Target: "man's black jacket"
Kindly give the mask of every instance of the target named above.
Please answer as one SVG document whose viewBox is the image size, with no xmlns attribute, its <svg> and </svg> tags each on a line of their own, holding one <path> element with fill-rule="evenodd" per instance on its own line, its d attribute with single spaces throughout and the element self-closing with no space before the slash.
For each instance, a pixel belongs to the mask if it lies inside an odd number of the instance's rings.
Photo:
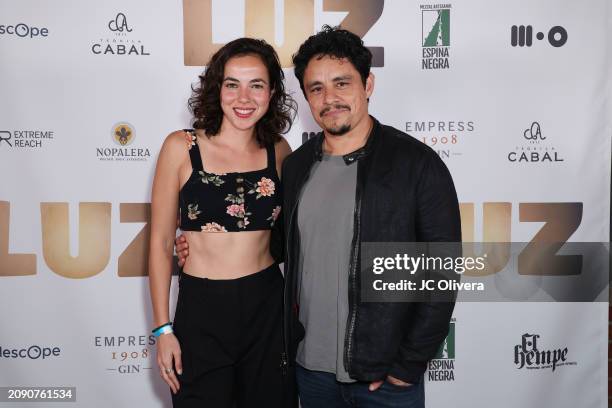
<svg viewBox="0 0 612 408">
<path fill-rule="evenodd" d="M 417 383 L 447 334 L 454 303 L 431 302 L 427 303 L 360 303 L 360 242 L 461 242 L 461 233 L 458 200 L 451 176 L 444 163 L 432 149 L 406 134 L 373 119 L 374 124 L 366 145 L 360 149 L 343 157 L 347 163 L 357 161 L 358 168 L 350 265 L 346 275 L 349 280 L 349 314 L 344 349 L 344 363 L 350 377 L 362 381 L 382 380 L 389 374 L 406 382 Z M 282 174 L 284 194 L 283 223 L 285 234 L 285 254 L 284 333 L 286 360 L 291 370 L 295 360 L 297 344 L 304 334 L 298 319 L 299 304 L 296 294 L 297 270 L 299 255 L 299 233 L 297 223 L 298 198 L 308 178 L 313 163 L 322 157 L 323 133 L 308 141 L 284 160 Z"/>
</svg>

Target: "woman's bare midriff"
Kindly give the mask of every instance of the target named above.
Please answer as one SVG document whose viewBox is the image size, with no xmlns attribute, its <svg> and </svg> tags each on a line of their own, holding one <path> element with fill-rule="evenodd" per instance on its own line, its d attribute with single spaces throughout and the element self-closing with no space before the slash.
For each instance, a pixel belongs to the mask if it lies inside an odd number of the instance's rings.
<svg viewBox="0 0 612 408">
<path fill-rule="evenodd" d="M 264 269 L 273 264 L 273 259 L 269 249 L 271 230 L 260 230 L 258 231 L 224 232 L 215 233 L 211 232 L 187 231 L 183 233 L 189 245 L 189 254 L 183 269 L 184 273 L 199 277 L 213 279 L 235 279 L 255 273 Z"/>
</svg>

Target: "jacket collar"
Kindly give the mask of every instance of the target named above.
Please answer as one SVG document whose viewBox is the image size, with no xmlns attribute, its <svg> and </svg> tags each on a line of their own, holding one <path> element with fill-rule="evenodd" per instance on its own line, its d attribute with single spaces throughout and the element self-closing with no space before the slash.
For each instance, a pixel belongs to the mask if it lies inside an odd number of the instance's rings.
<svg viewBox="0 0 612 408">
<path fill-rule="evenodd" d="M 369 154 L 373 150 L 374 140 L 380 131 L 380 124 L 377 119 L 370 115 L 370 116 L 373 121 L 373 125 L 365 145 L 354 151 L 342 156 L 346 166 L 358 161 Z M 324 135 L 321 131 L 316 137 L 314 155 L 316 161 L 321 161 L 323 156 L 323 149 L 322 147 L 324 139 Z"/>
</svg>

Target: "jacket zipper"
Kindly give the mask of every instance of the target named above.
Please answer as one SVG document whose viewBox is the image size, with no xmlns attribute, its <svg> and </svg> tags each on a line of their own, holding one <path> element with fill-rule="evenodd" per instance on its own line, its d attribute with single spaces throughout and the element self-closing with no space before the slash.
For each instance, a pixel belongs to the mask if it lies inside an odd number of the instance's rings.
<svg viewBox="0 0 612 408">
<path fill-rule="evenodd" d="M 290 212 L 289 224 L 285 236 L 285 245 L 287 256 L 287 266 L 286 270 L 290 273 L 291 267 L 291 252 L 289 249 L 289 235 L 292 231 L 292 224 L 295 212 L 299 204 L 299 200 L 298 198 L 304 185 L 309 177 L 312 164 L 311 167 L 303 176 L 301 181 L 298 185 L 299 190 L 294 204 Z M 286 326 L 283 334 L 284 350 L 281 354 L 281 370 L 284 375 L 287 371 L 289 350 L 288 328 Z M 287 307 L 287 290 L 284 290 L 283 295 L 283 307 Z M 290 318 L 288 323 L 290 324 L 291 322 L 292 305 L 289 305 L 290 309 L 289 314 Z M 283 316 L 283 326 L 287 323 Z M 287 284 L 287 276 L 285 276 L 285 284 Z M 294 289 L 292 284 L 290 291 Z"/>
<path fill-rule="evenodd" d="M 359 252 L 357 247 L 360 242 L 360 217 L 361 205 L 362 189 L 360 185 L 360 173 L 363 178 L 362 170 L 358 167 L 357 174 L 356 193 L 353 228 L 354 228 L 353 235 L 351 253 L 351 264 L 349 268 L 349 277 L 352 291 L 349 294 L 349 304 L 348 329 L 345 334 L 345 349 L 344 362 L 346 370 L 350 376 L 351 366 L 351 361 L 352 341 L 357 312 L 356 297 L 357 286 L 356 279 L 356 273 L 357 257 Z M 363 164 L 360 161 L 357 165 Z"/>
</svg>

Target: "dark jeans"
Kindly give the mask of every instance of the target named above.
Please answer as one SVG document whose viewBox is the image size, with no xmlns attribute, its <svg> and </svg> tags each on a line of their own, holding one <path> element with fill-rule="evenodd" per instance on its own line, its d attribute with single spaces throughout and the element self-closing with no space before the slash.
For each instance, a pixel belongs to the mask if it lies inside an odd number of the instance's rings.
<svg viewBox="0 0 612 408">
<path fill-rule="evenodd" d="M 386 381 L 375 391 L 368 391 L 369 383 L 364 382 L 348 383 L 342 383 L 337 381 L 334 374 L 306 369 L 298 365 L 296 371 L 301 408 L 342 408 L 346 407 L 375 408 L 424 408 L 425 397 L 424 392 L 424 379 L 422 378 L 419 384 L 403 387 L 394 385 Z"/>
</svg>

